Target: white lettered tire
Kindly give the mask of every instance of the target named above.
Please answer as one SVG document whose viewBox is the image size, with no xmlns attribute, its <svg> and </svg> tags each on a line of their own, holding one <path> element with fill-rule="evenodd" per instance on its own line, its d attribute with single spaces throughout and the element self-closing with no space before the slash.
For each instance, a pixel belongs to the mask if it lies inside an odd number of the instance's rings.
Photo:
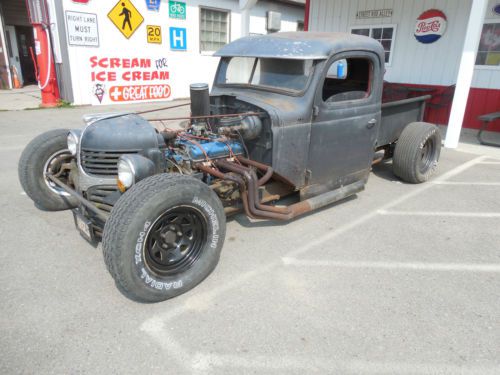
<svg viewBox="0 0 500 375">
<path fill-rule="evenodd" d="M 105 262 L 119 289 L 128 298 L 140 302 L 159 302 L 184 293 L 196 286 L 210 274 L 218 263 L 225 236 L 226 218 L 220 199 L 206 184 L 192 177 L 175 174 L 160 174 L 148 178 L 135 185 L 117 201 L 105 225 L 102 244 Z"/>
</svg>

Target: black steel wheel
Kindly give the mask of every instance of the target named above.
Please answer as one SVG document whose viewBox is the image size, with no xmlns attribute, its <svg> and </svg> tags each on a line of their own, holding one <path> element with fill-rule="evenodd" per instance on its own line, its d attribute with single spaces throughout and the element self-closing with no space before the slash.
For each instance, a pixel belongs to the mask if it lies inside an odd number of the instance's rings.
<svg viewBox="0 0 500 375">
<path fill-rule="evenodd" d="M 121 196 L 111 211 L 111 215 L 105 225 L 102 245 L 105 262 L 120 291 L 130 299 L 141 302 L 159 302 L 176 296 L 192 289 L 211 273 L 218 263 L 225 236 L 225 216 L 222 204 L 217 196 L 209 187 L 199 180 L 192 177 L 175 174 L 160 174 L 142 180 Z"/>
<path fill-rule="evenodd" d="M 145 243 L 145 256 L 146 264 L 153 273 L 160 275 L 174 275 L 186 271 L 200 257 L 203 245 L 206 240 L 207 225 L 200 211 L 188 206 L 180 206 L 169 209 L 163 214 L 153 223 L 148 232 Z"/>
<path fill-rule="evenodd" d="M 424 175 L 432 166 L 435 161 L 436 152 L 435 139 L 432 137 L 426 140 L 420 151 L 419 172 Z"/>
<path fill-rule="evenodd" d="M 394 173 L 404 181 L 412 183 L 419 183 L 427 181 L 434 173 L 437 167 L 440 154 L 441 144 L 441 136 L 438 127 L 429 123 L 419 122 L 415 122 L 406 126 L 400 136 L 396 144 L 393 157 L 393 165 Z"/>
<path fill-rule="evenodd" d="M 67 139 L 68 129 L 58 129 L 43 133 L 35 138 L 26 146 L 21 155 L 18 166 L 18 174 L 21 185 L 26 194 L 32 199 L 37 207 L 44 210 L 51 211 L 64 210 L 76 207 L 78 203 L 76 199 L 71 196 L 52 182 L 46 178 L 46 173 L 52 173 L 56 175 L 67 184 L 71 185 L 68 180 L 69 175 L 69 171 L 62 168 L 66 165 L 71 162 L 72 156 L 67 149 Z"/>
</svg>

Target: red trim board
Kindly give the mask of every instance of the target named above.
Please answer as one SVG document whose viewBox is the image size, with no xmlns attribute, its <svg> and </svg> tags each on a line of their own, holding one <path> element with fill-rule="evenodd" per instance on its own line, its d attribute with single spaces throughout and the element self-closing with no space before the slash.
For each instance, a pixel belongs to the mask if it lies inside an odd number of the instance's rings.
<svg viewBox="0 0 500 375">
<path fill-rule="evenodd" d="M 469 94 L 464 117 L 463 128 L 480 129 L 481 123 L 477 118 L 482 115 L 500 111 L 500 89 L 471 88 Z M 432 90 L 419 95 L 429 94 L 433 96 L 426 109 L 424 120 L 436 124 L 447 124 L 449 120 L 452 96 L 450 94 L 450 89 L 448 86 L 434 85 L 412 84 L 401 83 L 400 85 L 411 88 L 419 88 Z M 500 120 L 498 120 L 488 126 L 488 130 L 500 132 Z"/>
</svg>

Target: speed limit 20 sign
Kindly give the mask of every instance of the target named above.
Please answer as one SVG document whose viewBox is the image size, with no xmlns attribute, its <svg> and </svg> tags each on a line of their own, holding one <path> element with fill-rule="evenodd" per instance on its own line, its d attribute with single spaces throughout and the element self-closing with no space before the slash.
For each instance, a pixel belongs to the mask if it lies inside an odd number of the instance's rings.
<svg viewBox="0 0 500 375">
<path fill-rule="evenodd" d="M 152 25 L 147 25 L 147 39 L 148 43 L 155 43 L 160 44 L 162 43 L 161 28 L 160 26 Z"/>
</svg>

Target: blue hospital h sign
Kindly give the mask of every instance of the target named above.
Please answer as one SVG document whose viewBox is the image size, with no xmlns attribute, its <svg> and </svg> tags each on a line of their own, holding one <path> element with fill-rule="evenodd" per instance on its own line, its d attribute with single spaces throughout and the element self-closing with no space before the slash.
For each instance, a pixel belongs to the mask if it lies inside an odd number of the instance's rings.
<svg viewBox="0 0 500 375">
<path fill-rule="evenodd" d="M 187 49 L 186 42 L 186 29 L 184 28 L 170 27 L 170 46 L 171 50 L 185 50 Z"/>
</svg>

